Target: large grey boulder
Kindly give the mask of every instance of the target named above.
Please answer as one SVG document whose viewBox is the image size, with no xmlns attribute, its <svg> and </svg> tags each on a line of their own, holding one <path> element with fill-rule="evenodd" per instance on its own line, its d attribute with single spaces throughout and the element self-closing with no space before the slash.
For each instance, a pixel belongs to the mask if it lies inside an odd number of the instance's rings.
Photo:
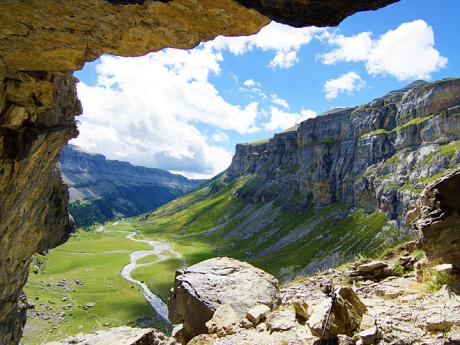
<svg viewBox="0 0 460 345">
<path fill-rule="evenodd" d="M 218 257 L 201 262 L 186 269 L 182 269 L 177 271 L 173 290 L 168 303 L 169 318 L 172 323 L 182 323 L 190 338 L 208 331 L 206 324 L 213 316 L 218 307 L 225 304 L 231 306 L 239 318 L 244 318 L 249 309 L 260 304 L 264 304 L 271 308 L 279 303 L 278 288 L 278 280 L 271 275 L 247 263 L 226 257 Z"/>
</svg>

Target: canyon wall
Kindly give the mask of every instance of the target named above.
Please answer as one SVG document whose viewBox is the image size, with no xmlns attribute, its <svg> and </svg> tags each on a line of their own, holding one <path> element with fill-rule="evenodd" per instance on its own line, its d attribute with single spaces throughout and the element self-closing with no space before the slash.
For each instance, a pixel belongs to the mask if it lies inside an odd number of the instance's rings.
<svg viewBox="0 0 460 345">
<path fill-rule="evenodd" d="M 77 133 L 73 117 L 82 111 L 75 92 L 75 81 L 69 73 L 81 68 L 85 62 L 94 60 L 104 53 L 127 56 L 137 56 L 167 47 L 188 48 L 219 35 L 239 35 L 256 33 L 273 17 L 288 24 L 301 25 L 323 25 L 336 24 L 345 17 L 361 10 L 377 9 L 397 0 L 380 0 L 344 2 L 334 0 L 258 1 L 206 0 L 175 0 L 171 1 L 139 0 L 74 0 L 65 2 L 54 0 L 5 0 L 0 2 L 0 205 L 0 242 L 2 253 L 0 262 L 0 344 L 18 344 L 24 321 L 24 302 L 19 303 L 22 287 L 26 283 L 28 266 L 32 253 L 56 246 L 67 238 L 71 227 L 66 208 L 68 194 L 55 167 L 62 146 Z"/>
<path fill-rule="evenodd" d="M 406 212 L 415 205 L 415 200 L 426 185 L 450 169 L 460 164 L 459 144 L 460 134 L 460 79 L 447 79 L 432 83 L 418 81 L 403 89 L 394 91 L 365 105 L 352 108 L 337 109 L 315 118 L 304 121 L 298 126 L 263 142 L 238 145 L 231 165 L 226 173 L 230 180 L 248 174 L 254 174 L 254 181 L 238 193 L 241 198 L 255 202 L 264 201 L 273 201 L 292 210 L 301 210 L 311 207 L 319 207 L 338 202 L 365 209 L 369 213 L 380 210 L 404 227 Z"/>
</svg>

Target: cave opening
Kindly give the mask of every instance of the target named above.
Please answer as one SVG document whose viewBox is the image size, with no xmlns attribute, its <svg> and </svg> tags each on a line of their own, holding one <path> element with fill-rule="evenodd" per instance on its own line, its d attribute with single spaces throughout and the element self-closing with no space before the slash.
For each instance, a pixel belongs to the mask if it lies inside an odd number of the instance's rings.
<svg viewBox="0 0 460 345">
<path fill-rule="evenodd" d="M 23 339 L 25 344 L 62 339 L 66 336 L 122 325 L 159 328 L 169 334 L 166 304 L 176 269 L 214 256 L 231 255 L 257 263 L 281 279 L 290 280 L 304 268 L 289 256 L 275 264 L 269 257 L 271 242 L 256 248 L 242 245 L 241 239 L 261 240 L 274 233 L 269 231 L 258 237 L 250 232 L 228 240 L 221 230 L 227 223 L 238 230 L 237 217 L 257 214 L 257 222 L 275 223 L 290 230 L 315 217 L 306 211 L 315 201 L 337 225 L 339 219 L 350 223 L 342 229 L 354 229 L 355 223 L 388 225 L 374 209 L 352 214 L 337 203 L 348 200 L 351 187 L 343 183 L 346 173 L 323 185 L 303 181 L 304 189 L 264 185 L 264 191 L 248 176 L 256 173 L 255 157 L 263 156 L 257 149 L 278 137 L 284 152 L 291 152 L 311 137 L 290 137 L 306 120 L 324 116 L 341 116 L 415 80 L 449 78 L 457 66 L 456 53 L 442 36 L 451 29 L 423 5 L 415 15 L 399 16 L 397 21 L 375 19 L 394 17 L 399 8 L 415 8 L 410 1 L 350 17 L 337 29 L 302 25 L 335 25 L 358 10 L 379 7 L 395 1 L 356 2 L 352 5 L 319 6 L 302 12 L 286 2 L 286 7 L 267 8 L 258 1 L 220 1 L 197 7 L 175 1 L 102 2 L 82 7 L 75 1 L 60 8 L 51 3 L 42 28 L 29 17 L 45 11 L 34 3 L 23 14 L 13 15 L 14 2 L 1 4 L 9 15 L 4 27 L 30 43 L 26 49 L 23 43 L 12 44 L 2 51 L 0 67 L 1 85 L 1 186 L 1 248 L 5 249 L 0 263 L 6 280 L 0 277 L 0 305 L 4 313 L 0 318 L 0 337 L 6 345 L 19 343 L 27 307 L 29 316 Z M 427 125 L 432 114 L 421 117 L 412 114 L 409 121 L 375 119 L 366 132 L 359 133 L 361 140 L 369 135 L 398 133 L 410 121 Z M 315 167 L 330 172 L 338 134 L 333 126 L 313 139 L 328 160 L 314 159 Z M 263 171 L 266 180 L 295 175 L 306 169 L 300 158 L 296 161 L 279 159 L 277 169 Z M 72 229 L 67 217 L 68 196 L 59 171 L 54 169 L 59 157 L 64 180 L 70 187 L 70 209 L 80 228 L 66 243 Z M 378 205 L 394 223 L 401 209 L 390 209 L 391 199 Z M 452 132 L 443 144 L 452 162 L 458 147 L 451 147 L 457 134 Z M 235 144 L 237 149 L 249 162 L 235 162 Z M 97 30 L 79 27 L 100 19 Z M 392 147 L 382 146 L 385 160 L 393 155 Z M 77 118 L 79 134 L 76 138 L 75 117 L 80 111 L 79 98 L 84 112 Z M 176 202 L 154 211 L 161 205 L 191 191 Z M 30 302 L 23 299 L 22 288 L 29 274 L 29 283 L 24 287 Z M 196 24 L 209 15 L 206 30 Z M 33 42 L 48 42 L 43 52 Z M 52 22 L 61 13 L 67 23 Z M 217 34 L 252 35 L 214 38 Z M 372 202 L 365 194 L 359 207 Z M 46 255 L 31 255 L 58 246 Z M 144 54 L 151 51 L 157 52 L 135 58 L 119 57 Z M 285 202 L 289 212 L 276 208 Z M 269 22 L 266 16 L 287 24 Z M 96 171 L 101 161 L 105 171 Z M 441 174 L 437 170 L 425 179 Z M 186 18 L 179 24 L 174 18 Z M 70 145 L 60 150 L 73 137 Z"/>
</svg>

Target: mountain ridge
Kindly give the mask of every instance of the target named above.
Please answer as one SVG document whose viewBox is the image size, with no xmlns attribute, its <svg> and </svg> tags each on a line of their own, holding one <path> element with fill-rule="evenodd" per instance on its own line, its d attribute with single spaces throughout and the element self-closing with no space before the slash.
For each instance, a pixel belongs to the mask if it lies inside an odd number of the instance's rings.
<svg viewBox="0 0 460 345">
<path fill-rule="evenodd" d="M 69 206 L 70 212 L 76 221 L 77 226 L 89 226 L 95 223 L 101 223 L 112 219 L 132 216 L 149 211 L 193 189 L 201 184 L 204 180 L 190 180 L 181 175 L 171 173 L 166 170 L 136 166 L 124 161 L 106 159 L 103 154 L 89 153 L 74 145 L 67 145 L 62 150 L 59 163 L 63 179 L 69 188 L 70 202 Z"/>
</svg>

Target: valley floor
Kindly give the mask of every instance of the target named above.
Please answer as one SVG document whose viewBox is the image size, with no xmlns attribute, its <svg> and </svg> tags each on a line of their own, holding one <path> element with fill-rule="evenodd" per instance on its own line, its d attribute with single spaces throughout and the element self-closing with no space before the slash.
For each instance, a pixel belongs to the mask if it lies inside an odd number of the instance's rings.
<svg viewBox="0 0 460 345">
<path fill-rule="evenodd" d="M 175 271 L 185 265 L 191 265 L 211 257 L 228 256 L 247 261 L 273 274 L 283 281 L 288 281 L 301 274 L 314 272 L 360 255 L 377 255 L 385 248 L 401 241 L 400 234 L 382 213 L 366 214 L 361 210 L 337 204 L 318 210 L 310 210 L 300 214 L 289 213 L 271 203 L 261 204 L 245 204 L 233 195 L 251 179 L 246 177 L 225 185 L 219 185 L 219 180 L 171 202 L 149 214 L 107 224 L 92 231 L 77 231 L 66 244 L 50 251 L 48 255 L 36 257 L 25 292 L 35 308 L 31 309 L 22 342 L 26 345 L 37 345 L 79 333 L 90 333 L 96 330 L 121 325 L 155 327 L 168 332 L 169 327 L 151 308 L 138 285 L 123 278 L 120 273 L 125 266 L 130 263 L 131 252 L 152 249 L 148 244 L 135 242 L 126 237 L 128 233 L 136 232 L 135 239 L 153 240 L 171 243 L 171 251 L 162 252 L 162 261 L 158 261 L 158 255 L 148 255 L 139 259 L 131 275 L 136 280 L 144 284 L 165 303 L 174 281 Z"/>
</svg>

